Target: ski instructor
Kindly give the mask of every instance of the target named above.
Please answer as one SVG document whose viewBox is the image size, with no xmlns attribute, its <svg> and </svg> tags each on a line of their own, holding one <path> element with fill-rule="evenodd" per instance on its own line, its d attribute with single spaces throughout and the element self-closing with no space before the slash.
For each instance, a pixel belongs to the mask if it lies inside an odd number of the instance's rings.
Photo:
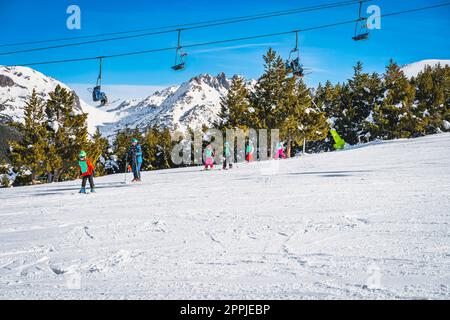
<svg viewBox="0 0 450 320">
<path fill-rule="evenodd" d="M 142 149 L 136 138 L 132 138 L 130 148 L 128 152 L 128 157 L 130 160 L 131 165 L 134 178 L 132 182 L 141 182 L 140 171 L 142 163 Z"/>
</svg>

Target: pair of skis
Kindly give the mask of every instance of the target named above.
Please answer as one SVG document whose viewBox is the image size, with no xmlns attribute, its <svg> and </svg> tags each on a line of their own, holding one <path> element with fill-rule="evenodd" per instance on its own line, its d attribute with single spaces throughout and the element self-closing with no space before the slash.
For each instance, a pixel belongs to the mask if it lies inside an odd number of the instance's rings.
<svg viewBox="0 0 450 320">
<path fill-rule="evenodd" d="M 125 168 L 124 179 L 122 183 L 122 184 L 126 184 L 127 182 L 128 164 L 129 166 L 128 160 L 128 156 L 125 163 Z M 135 163 L 135 167 L 137 168 L 137 163 Z M 139 175 L 140 177 L 140 172 Z"/>
</svg>

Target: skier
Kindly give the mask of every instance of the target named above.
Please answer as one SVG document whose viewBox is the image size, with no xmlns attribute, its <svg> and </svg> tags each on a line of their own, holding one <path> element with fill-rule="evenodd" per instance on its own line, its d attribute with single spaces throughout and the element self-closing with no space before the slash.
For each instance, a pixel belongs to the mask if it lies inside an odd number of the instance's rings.
<svg viewBox="0 0 450 320">
<path fill-rule="evenodd" d="M 214 161 L 214 153 L 211 145 L 208 145 L 205 150 L 204 152 L 205 170 L 208 170 L 208 166 L 211 168 L 209 169 L 213 169 Z"/>
<path fill-rule="evenodd" d="M 284 153 L 283 147 L 283 143 L 282 142 L 278 142 L 276 148 L 277 151 L 276 152 L 275 159 L 278 160 L 281 156 L 284 159 L 286 159 L 286 157 Z"/>
<path fill-rule="evenodd" d="M 344 149 L 346 143 L 339 135 L 335 129 L 331 129 L 330 132 L 335 142 L 336 143 L 332 146 L 336 149 L 334 150 L 340 150 Z"/>
<path fill-rule="evenodd" d="M 134 178 L 131 182 L 140 182 L 141 180 L 140 171 L 143 159 L 142 158 L 142 149 L 136 138 L 131 139 L 131 146 L 128 153 L 128 157 L 130 160 Z"/>
<path fill-rule="evenodd" d="M 86 158 L 87 155 L 85 151 L 80 151 L 79 156 L 79 160 L 78 162 L 80 170 L 80 174 L 82 177 L 82 185 L 79 193 L 87 194 L 86 193 L 86 183 L 88 179 L 92 193 L 95 193 L 95 187 L 93 179 L 94 173 L 94 167 L 90 161 L 90 160 Z"/>
<path fill-rule="evenodd" d="M 246 148 L 246 160 L 249 162 L 253 161 L 253 155 L 254 149 L 252 141 L 250 140 Z"/>
<path fill-rule="evenodd" d="M 224 151 L 225 155 L 223 165 L 223 169 L 227 170 L 227 166 L 229 166 L 230 170 L 232 167 L 232 154 L 230 145 L 228 141 L 226 141 L 225 144 L 225 149 Z"/>
</svg>

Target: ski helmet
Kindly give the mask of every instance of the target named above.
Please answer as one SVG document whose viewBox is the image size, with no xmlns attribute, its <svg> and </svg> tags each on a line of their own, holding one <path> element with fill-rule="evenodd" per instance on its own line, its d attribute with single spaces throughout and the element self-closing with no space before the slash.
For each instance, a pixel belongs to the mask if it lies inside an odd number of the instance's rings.
<svg viewBox="0 0 450 320">
<path fill-rule="evenodd" d="M 131 141 L 133 143 L 137 143 L 138 141 L 138 139 L 134 138 L 132 138 Z"/>
<path fill-rule="evenodd" d="M 80 151 L 79 156 L 81 158 L 85 158 L 87 154 L 85 151 Z"/>
</svg>

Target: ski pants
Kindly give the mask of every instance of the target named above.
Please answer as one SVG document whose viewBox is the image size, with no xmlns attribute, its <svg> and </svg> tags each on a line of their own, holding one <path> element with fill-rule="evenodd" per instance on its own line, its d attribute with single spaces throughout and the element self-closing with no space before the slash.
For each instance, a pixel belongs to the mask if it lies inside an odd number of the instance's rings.
<svg viewBox="0 0 450 320">
<path fill-rule="evenodd" d="M 278 150 L 276 156 L 275 154 L 275 159 L 279 159 L 280 157 L 284 159 L 286 158 L 285 154 L 284 154 L 283 150 Z"/>
<path fill-rule="evenodd" d="M 140 173 L 142 162 L 137 162 L 137 161 L 133 163 L 132 167 L 133 175 L 135 179 L 140 179 Z"/>
<path fill-rule="evenodd" d="M 90 187 L 91 189 L 95 187 L 93 177 L 93 175 L 88 175 L 90 176 L 83 176 L 82 179 L 82 188 L 86 188 L 86 182 L 89 180 Z"/>
<path fill-rule="evenodd" d="M 228 166 L 230 167 L 228 168 L 232 168 L 232 157 L 230 156 L 226 156 L 223 163 L 223 169 L 224 169 Z"/>
<path fill-rule="evenodd" d="M 209 168 L 208 167 L 209 165 L 212 170 L 214 162 L 214 161 L 213 157 L 207 157 L 205 161 L 205 169 Z"/>
</svg>

